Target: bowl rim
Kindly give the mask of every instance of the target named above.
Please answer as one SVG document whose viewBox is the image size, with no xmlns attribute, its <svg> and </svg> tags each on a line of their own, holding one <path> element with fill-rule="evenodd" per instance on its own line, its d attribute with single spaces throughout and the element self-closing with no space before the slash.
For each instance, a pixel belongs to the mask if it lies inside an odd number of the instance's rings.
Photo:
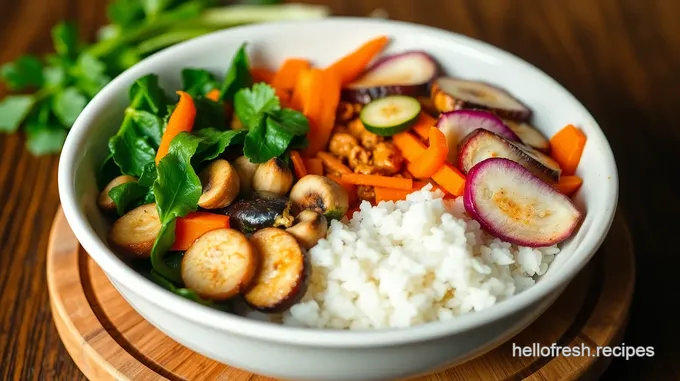
<svg viewBox="0 0 680 381">
<path fill-rule="evenodd" d="M 148 302 L 194 323 L 238 335 L 268 341 L 317 347 L 367 347 L 403 344 L 434 339 L 455 334 L 491 323 L 530 306 L 566 285 L 590 260 L 605 239 L 614 218 L 619 194 L 618 172 L 612 150 L 602 130 L 585 106 L 557 81 L 532 64 L 517 56 L 488 43 L 457 33 L 434 27 L 401 21 L 355 17 L 331 17 L 317 20 L 290 20 L 240 26 L 210 33 L 172 46 L 147 57 L 112 80 L 90 101 L 75 122 L 67 138 L 59 160 L 58 185 L 62 208 L 68 222 L 81 245 L 110 278 Z M 126 80 L 137 77 L 139 70 L 152 68 L 154 64 L 183 50 L 198 46 L 213 46 L 225 36 L 236 33 L 247 35 L 249 31 L 275 30 L 282 28 L 312 28 L 316 25 L 334 23 L 339 26 L 386 24 L 401 31 L 408 31 L 446 40 L 495 59 L 514 62 L 541 77 L 541 81 L 562 91 L 582 112 L 592 127 L 588 140 L 599 147 L 606 167 L 611 169 L 607 201 L 600 219 L 596 220 L 572 254 L 583 259 L 566 266 L 561 272 L 550 278 L 542 279 L 533 286 L 488 308 L 444 321 L 436 321 L 404 328 L 393 328 L 359 331 L 307 328 L 274 324 L 223 312 L 201 305 L 169 292 L 141 275 L 116 256 L 96 234 L 79 206 L 75 188 L 75 163 L 80 155 L 79 148 L 84 144 L 86 133 L 93 125 L 93 120 L 106 106 L 108 99 L 115 95 Z"/>
</svg>

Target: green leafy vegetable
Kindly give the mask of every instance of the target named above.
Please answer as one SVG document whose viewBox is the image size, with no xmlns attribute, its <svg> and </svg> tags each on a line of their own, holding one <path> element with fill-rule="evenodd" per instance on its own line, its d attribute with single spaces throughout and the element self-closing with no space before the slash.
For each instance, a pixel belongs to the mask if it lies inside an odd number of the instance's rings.
<svg viewBox="0 0 680 381">
<path fill-rule="evenodd" d="M 111 189 L 108 194 L 116 206 L 118 215 L 121 216 L 131 210 L 141 205 L 154 202 L 152 186 L 158 176 L 154 162 L 148 164 L 143 168 L 141 176 L 137 181 L 133 182 L 124 183 L 116 186 Z"/>
<path fill-rule="evenodd" d="M 15 62 L 8 63 L 0 67 L 0 76 L 7 85 L 9 89 L 17 91 L 23 90 L 30 87 L 37 87 L 42 85 L 43 81 L 42 64 L 39 59 L 31 55 L 27 55 L 18 58 Z"/>
<path fill-rule="evenodd" d="M 142 135 L 148 137 L 147 141 L 156 151 L 159 147 L 164 127 L 164 119 L 147 111 L 128 108 L 126 111 L 126 115 L 130 115 L 132 119 L 137 127 L 137 131 Z"/>
<path fill-rule="evenodd" d="M 200 304 L 224 311 L 231 311 L 232 309 L 231 303 L 228 302 L 224 303 L 218 303 L 206 300 L 202 298 L 192 290 L 187 288 L 178 287 L 154 270 L 151 270 L 150 275 L 150 279 L 160 286 L 178 295 Z"/>
<path fill-rule="evenodd" d="M 175 222 L 177 217 L 183 217 L 197 208 L 202 189 L 200 181 L 191 164 L 191 160 L 199 145 L 200 140 L 183 131 L 173 139 L 170 145 L 168 153 L 159 163 L 157 167 L 158 176 L 153 186 L 153 191 L 162 227 L 152 249 L 151 260 L 154 270 L 164 277 L 176 283 L 182 282 L 177 273 L 168 267 L 163 260 L 163 256 L 170 248 L 174 242 Z"/>
<path fill-rule="evenodd" d="M 194 104 L 196 108 L 196 116 L 194 124 L 194 130 L 200 130 L 206 128 L 211 128 L 223 130 L 223 129 L 227 128 L 227 119 L 223 103 L 213 101 L 209 99 L 201 97 L 198 97 L 194 99 Z"/>
<path fill-rule="evenodd" d="M 234 99 L 235 94 L 240 90 L 251 86 L 253 81 L 250 71 L 248 57 L 246 53 L 246 48 L 247 44 L 243 43 L 239 48 L 233 58 L 228 71 L 223 82 L 221 90 L 221 96 L 220 100 L 230 102 Z"/>
<path fill-rule="evenodd" d="M 107 8 L 108 21 L 112 24 L 102 26 L 98 33 L 99 40 L 92 44 L 81 43 L 76 25 L 64 22 L 55 25 L 51 33 L 55 53 L 39 58 L 27 54 L 0 66 L 0 80 L 12 91 L 34 90 L 32 94 L 9 95 L 0 101 L 0 133 L 14 133 L 23 125 L 27 135 L 27 148 L 34 154 L 58 153 L 63 138 L 82 109 L 111 79 L 150 54 L 173 44 L 213 31 L 239 25 L 286 19 L 321 18 L 329 14 L 328 8 L 316 5 L 292 4 L 266 5 L 281 2 L 277 0 L 249 0 L 248 5 L 220 6 L 216 0 L 111 0 Z M 251 81 L 246 54 L 241 48 L 233 60 L 235 64 L 223 82 L 196 79 L 190 93 L 212 87 L 229 90 L 222 93 L 223 100 L 231 101 L 238 90 L 250 86 Z M 28 118 L 33 109 L 43 109 L 44 104 L 48 113 L 45 124 L 33 123 L 29 125 Z M 147 107 L 135 108 L 162 117 L 167 107 L 161 102 L 150 102 Z M 203 123 L 206 127 L 225 128 L 227 126 Z"/>
<path fill-rule="evenodd" d="M 233 144 L 239 144 L 243 142 L 246 131 L 239 131 L 231 130 L 221 131 L 208 128 L 197 131 L 195 135 L 200 139 L 196 154 L 192 161 L 195 163 L 199 163 L 212 160 L 216 158 L 224 152 L 226 148 Z"/>
<path fill-rule="evenodd" d="M 281 109 L 279 100 L 273 88 L 264 83 L 257 83 L 250 88 L 243 89 L 237 92 L 234 98 L 234 112 L 241 122 L 248 130 L 244 143 L 244 155 L 254 163 L 262 163 L 274 157 L 280 156 L 288 149 L 295 139 L 295 146 L 299 147 L 307 144 L 305 136 L 309 130 L 309 123 L 305 116 L 299 112 L 291 109 Z"/>
<path fill-rule="evenodd" d="M 219 83 L 211 73 L 203 69 L 187 68 L 182 70 L 181 74 L 182 82 L 182 89 L 194 98 L 205 95 L 211 90 L 219 87 Z"/>
<path fill-rule="evenodd" d="M 15 95 L 7 97 L 0 102 L 0 132 L 12 132 L 16 131 L 24 120 L 28 115 L 35 103 L 35 97 L 31 95 Z"/>
</svg>

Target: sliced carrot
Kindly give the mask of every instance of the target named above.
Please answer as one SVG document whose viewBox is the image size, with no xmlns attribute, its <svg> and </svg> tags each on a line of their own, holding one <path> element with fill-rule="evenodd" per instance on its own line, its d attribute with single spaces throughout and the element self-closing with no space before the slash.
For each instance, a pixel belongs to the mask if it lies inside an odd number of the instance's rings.
<svg viewBox="0 0 680 381">
<path fill-rule="evenodd" d="M 383 201 L 392 201 L 397 202 L 395 201 L 405 200 L 407 195 L 413 192 L 413 190 L 409 190 L 397 189 L 382 187 L 374 187 L 375 196 L 375 200 L 376 204 L 377 204 Z"/>
<path fill-rule="evenodd" d="M 553 186 L 559 191 L 559 192 L 569 196 L 576 192 L 580 187 L 584 181 L 580 177 L 573 175 L 565 175 L 560 177 L 559 182 Z"/>
<path fill-rule="evenodd" d="M 291 151 L 290 153 L 290 157 L 293 164 L 295 174 L 298 179 L 299 179 L 307 175 L 308 173 L 306 169 L 305 165 L 298 151 Z"/>
<path fill-rule="evenodd" d="M 306 91 L 309 90 L 311 77 L 310 74 L 311 68 L 301 70 L 299 74 L 293 90 L 290 102 L 290 107 L 298 111 L 302 112 L 303 108 L 303 99 L 307 97 Z"/>
<path fill-rule="evenodd" d="M 433 180 L 449 193 L 455 196 L 460 196 L 463 192 L 465 184 L 465 176 L 459 170 L 449 163 L 445 163 L 432 177 Z M 419 155 L 426 150 L 426 146 L 415 136 L 407 132 L 402 132 L 393 136 L 393 141 L 400 150 L 407 161 L 412 161 L 418 158 Z"/>
<path fill-rule="evenodd" d="M 181 132 L 189 132 L 192 130 L 196 114 L 196 108 L 192 97 L 184 91 L 176 91 L 180 98 L 177 105 L 169 118 L 166 128 L 164 132 L 155 158 L 156 164 L 168 153 L 171 141 Z"/>
<path fill-rule="evenodd" d="M 416 178 L 420 179 L 429 178 L 432 176 L 442 167 L 446 160 L 448 153 L 448 148 L 445 135 L 436 127 L 433 126 L 429 128 L 429 141 L 430 143 L 427 149 L 414 160 L 407 164 L 407 170 Z"/>
<path fill-rule="evenodd" d="M 435 125 L 437 121 L 430 115 L 424 112 L 420 112 L 419 118 L 416 122 L 412 127 L 412 130 L 422 139 L 427 142 L 429 138 L 430 128 Z"/>
<path fill-rule="evenodd" d="M 278 90 L 286 90 L 291 91 L 294 89 L 299 77 L 300 73 L 308 70 L 312 67 L 308 60 L 299 58 L 289 58 L 284 62 L 274 76 L 271 83 L 272 87 Z"/>
<path fill-rule="evenodd" d="M 581 130 L 572 125 L 568 125 L 563 128 L 550 139 L 550 149 L 551 155 L 560 166 L 565 175 L 570 175 L 574 174 L 579 164 L 581 156 L 585 146 L 587 138 Z"/>
<path fill-rule="evenodd" d="M 311 174 L 323 176 L 324 173 L 322 160 L 318 158 L 304 158 L 303 162 L 308 173 Z"/>
<path fill-rule="evenodd" d="M 352 81 L 358 77 L 381 51 L 385 48 L 389 41 L 388 36 L 379 36 L 366 42 L 350 53 L 342 57 L 329 66 L 328 70 L 337 74 L 342 84 L 344 85 Z"/>
<path fill-rule="evenodd" d="M 328 169 L 333 172 L 337 172 L 341 174 L 348 174 L 353 173 L 351 169 L 343 164 L 342 161 L 331 154 L 327 152 L 318 152 L 317 156 Z"/>
<path fill-rule="evenodd" d="M 250 70 L 253 81 L 253 83 L 264 82 L 268 84 L 271 84 L 275 74 L 274 72 L 268 69 L 259 67 L 251 67 Z"/>
<path fill-rule="evenodd" d="M 336 75 L 332 72 L 328 72 L 313 68 L 308 72 L 311 77 L 309 81 L 309 89 L 303 92 L 303 109 L 302 113 L 307 117 L 310 123 L 310 131 L 307 136 L 308 144 L 306 148 L 302 151 L 302 155 L 306 157 L 312 157 L 318 152 L 322 150 L 326 147 L 335 123 L 336 113 L 337 107 L 340 101 L 341 85 Z"/>
<path fill-rule="evenodd" d="M 357 201 L 358 196 L 356 186 L 347 182 L 343 180 L 341 176 L 329 174 L 325 176 L 333 180 L 343 187 L 348 195 L 348 199 L 350 204 L 352 204 Z"/>
<path fill-rule="evenodd" d="M 185 216 L 176 220 L 175 236 L 175 240 L 171 248 L 172 251 L 185 251 L 192 245 L 195 240 L 205 233 L 209 231 L 221 228 L 230 228 L 229 217 L 225 215 L 206 212 L 193 212 Z"/>
<path fill-rule="evenodd" d="M 219 99 L 220 94 L 220 90 L 216 88 L 211 90 L 206 94 L 206 98 L 207 98 L 213 101 L 217 102 Z"/>
<path fill-rule="evenodd" d="M 411 190 L 413 187 L 413 180 L 404 178 L 393 177 L 377 175 L 372 175 L 353 173 L 348 174 L 342 174 L 342 180 L 355 185 L 361 185 L 396 189 Z"/>
</svg>

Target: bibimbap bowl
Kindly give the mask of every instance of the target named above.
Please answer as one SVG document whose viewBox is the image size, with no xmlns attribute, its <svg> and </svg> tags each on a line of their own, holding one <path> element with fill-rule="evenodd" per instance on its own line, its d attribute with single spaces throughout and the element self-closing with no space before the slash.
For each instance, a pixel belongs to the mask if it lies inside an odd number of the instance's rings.
<svg viewBox="0 0 680 381">
<path fill-rule="evenodd" d="M 590 113 L 566 90 L 547 75 L 519 58 L 479 41 L 441 30 L 396 21 L 344 18 L 333 18 L 319 21 L 283 22 L 246 26 L 215 33 L 171 47 L 148 58 L 118 76 L 89 103 L 72 128 L 61 155 L 59 171 L 60 196 L 65 215 L 78 240 L 134 309 L 161 331 L 192 350 L 226 364 L 267 376 L 301 380 L 389 380 L 411 377 L 464 362 L 501 344 L 523 329 L 547 309 L 599 248 L 612 222 L 618 199 L 617 169 L 608 142 Z M 195 271 L 220 272 L 205 254 L 226 247 L 209 245 L 220 240 L 233 247 L 236 239 L 249 252 L 278 256 L 276 236 L 291 241 L 296 253 L 304 253 L 307 286 L 272 322 L 262 320 L 263 313 L 221 310 L 173 293 L 172 275 L 156 282 L 143 275 L 124 252 L 148 258 L 153 242 L 111 240 L 112 222 L 122 223 L 103 212 L 98 181 L 109 151 L 109 139 L 120 131 L 134 82 L 152 73 L 169 97 L 182 88 L 182 69 L 204 68 L 222 80 L 244 42 L 250 66 L 277 68 L 290 57 L 308 58 L 313 67 L 324 68 L 378 36 L 386 36 L 391 40 L 380 56 L 418 50 L 434 60 L 444 76 L 487 83 L 504 90 L 532 112 L 503 113 L 503 107 L 513 103 L 485 103 L 501 110 L 499 118 L 485 114 L 478 94 L 460 94 L 466 83 L 429 82 L 425 93 L 440 111 L 474 105 L 465 112 L 445 115 L 434 129 L 427 122 L 418 134 L 414 118 L 394 124 L 370 110 L 408 105 L 408 98 L 386 97 L 391 90 L 350 92 L 354 103 L 380 100 L 357 117 L 372 131 L 387 127 L 385 140 L 391 149 L 401 149 L 404 169 L 433 180 L 429 186 L 399 172 L 387 184 L 382 177 L 362 176 L 361 164 L 377 167 L 378 151 L 370 151 L 373 160 L 358 164 L 337 149 L 321 147 L 325 176 L 356 188 L 344 188 L 350 196 L 372 197 L 376 207 L 365 202 L 349 222 L 308 203 L 309 214 L 331 220 L 325 237 L 300 250 L 292 237 L 300 238 L 286 227 L 246 236 L 235 233 L 234 226 L 243 227 L 243 220 L 230 213 L 231 229 L 214 230 L 196 239 L 183 255 L 181 281 L 207 299 L 237 294 L 252 308 L 282 306 L 292 300 L 257 302 L 271 284 L 261 275 L 266 258 L 248 271 L 226 271 L 243 279 L 221 281 L 218 291 Z M 560 216 L 539 232 L 518 233 L 511 221 L 498 216 L 500 202 L 484 202 L 483 195 L 503 188 L 512 189 L 506 207 L 523 200 L 558 201 L 545 213 Z M 551 142 L 557 145 L 587 137 L 574 174 L 565 170 L 574 162 L 572 149 L 552 154 L 562 166 L 562 175 L 583 180 L 580 188 L 562 184 L 552 167 L 531 164 L 541 159 L 540 148 L 560 132 L 565 134 Z M 507 126 L 517 127 L 518 120 L 528 121 L 546 138 L 537 142 Z M 314 112 L 312 97 L 282 99 L 281 103 L 309 114 Z M 355 151 L 370 150 L 361 136 L 335 127 L 328 139 L 345 132 Z M 151 186 L 164 221 L 169 198 L 160 199 L 168 182 Z M 374 271 L 363 270 L 363 280 L 343 278 L 349 269 L 377 263 L 388 256 Z M 437 139 L 458 150 L 445 152 L 450 164 L 437 163 Z M 151 145 L 155 156 L 164 138 L 157 136 L 134 144 Z M 158 179 L 181 166 L 158 162 Z M 415 269 L 412 278 L 394 278 L 397 267 Z M 521 247 L 500 241 L 540 242 L 546 247 Z M 268 152 L 245 149 L 245 156 L 261 158 Z M 263 175 L 258 186 L 272 189 L 273 180 Z M 295 184 L 283 191 L 297 201 Z M 333 103 L 333 95 L 323 95 L 321 104 Z M 257 123 L 242 132 L 246 142 Z M 348 166 L 332 164 L 333 153 Z M 178 127 L 177 118 L 160 134 Z M 393 246 L 383 250 L 375 242 L 389 242 Z M 313 121 L 309 134 L 323 130 Z M 122 212 L 141 213 L 128 204 Z M 298 180 L 298 170 L 293 163 L 288 167 Z M 182 155 L 171 144 L 168 155 Z M 181 178 L 190 182 L 197 175 L 192 172 Z M 374 191 L 368 196 L 346 189 Z M 412 309 L 426 311 L 405 313 L 405 302 Z M 213 151 L 203 150 L 198 156 L 204 159 Z M 416 294 L 413 278 L 422 283 Z M 282 116 L 273 109 L 266 117 Z M 335 269 L 328 263 L 346 263 Z M 244 108 L 235 103 L 237 116 Z M 388 176 L 376 169 L 373 176 Z M 305 161 L 311 174 L 313 161 Z M 398 71 L 409 64 L 388 68 Z M 174 113 L 187 105 L 177 104 Z M 153 207 L 143 213 L 158 213 Z"/>
</svg>

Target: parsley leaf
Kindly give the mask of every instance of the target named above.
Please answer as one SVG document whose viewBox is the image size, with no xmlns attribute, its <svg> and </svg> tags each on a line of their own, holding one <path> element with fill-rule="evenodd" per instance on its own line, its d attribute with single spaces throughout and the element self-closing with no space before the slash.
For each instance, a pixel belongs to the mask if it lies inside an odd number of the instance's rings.
<svg viewBox="0 0 680 381">
<path fill-rule="evenodd" d="M 247 44 L 243 43 L 239 48 L 233 58 L 229 69 L 222 84 L 221 91 L 221 96 L 220 100 L 230 102 L 234 99 L 235 94 L 240 90 L 251 86 L 253 81 L 250 71 L 248 57 L 245 51 Z"/>
<path fill-rule="evenodd" d="M 11 133 L 17 131 L 20 125 L 30 112 L 36 101 L 35 97 L 31 95 L 14 95 L 5 97 L 0 103 L 0 132 Z"/>
<path fill-rule="evenodd" d="M 53 111 L 59 120 L 65 127 L 70 128 L 73 124 L 88 102 L 87 98 L 75 87 L 69 87 L 56 95 L 54 99 Z"/>
<path fill-rule="evenodd" d="M 37 87 L 42 85 L 43 81 L 42 64 L 36 57 L 29 55 L 25 55 L 12 62 L 6 64 L 0 67 L 0 75 L 7 85 L 9 89 L 16 91 L 23 90 L 30 87 Z"/>
<path fill-rule="evenodd" d="M 250 127 L 250 122 L 253 117 L 264 112 L 280 110 L 280 102 L 273 88 L 264 83 L 255 83 L 251 89 L 246 88 L 238 91 L 234 97 L 234 110 L 241 123 L 245 126 Z"/>
<path fill-rule="evenodd" d="M 53 44 L 57 54 L 65 58 L 74 58 L 78 52 L 78 38 L 76 26 L 74 24 L 70 23 L 61 22 L 51 29 Z"/>
<path fill-rule="evenodd" d="M 210 99 L 201 97 L 196 97 L 194 100 L 194 104 L 196 108 L 196 115 L 193 130 L 197 131 L 206 128 L 211 128 L 223 130 L 227 127 L 227 119 L 223 103 L 215 102 Z"/>
<path fill-rule="evenodd" d="M 243 142 L 246 131 L 242 131 L 230 130 L 222 131 L 207 128 L 196 132 L 196 136 L 201 139 L 195 156 L 193 161 L 197 163 L 213 160 L 223 153 L 227 147 L 233 144 L 239 144 Z"/>
<path fill-rule="evenodd" d="M 47 124 L 29 123 L 26 127 L 27 140 L 26 145 L 27 149 L 31 154 L 36 156 L 48 154 L 59 153 L 66 138 L 67 132 L 63 127 L 53 124 Z"/>
</svg>

